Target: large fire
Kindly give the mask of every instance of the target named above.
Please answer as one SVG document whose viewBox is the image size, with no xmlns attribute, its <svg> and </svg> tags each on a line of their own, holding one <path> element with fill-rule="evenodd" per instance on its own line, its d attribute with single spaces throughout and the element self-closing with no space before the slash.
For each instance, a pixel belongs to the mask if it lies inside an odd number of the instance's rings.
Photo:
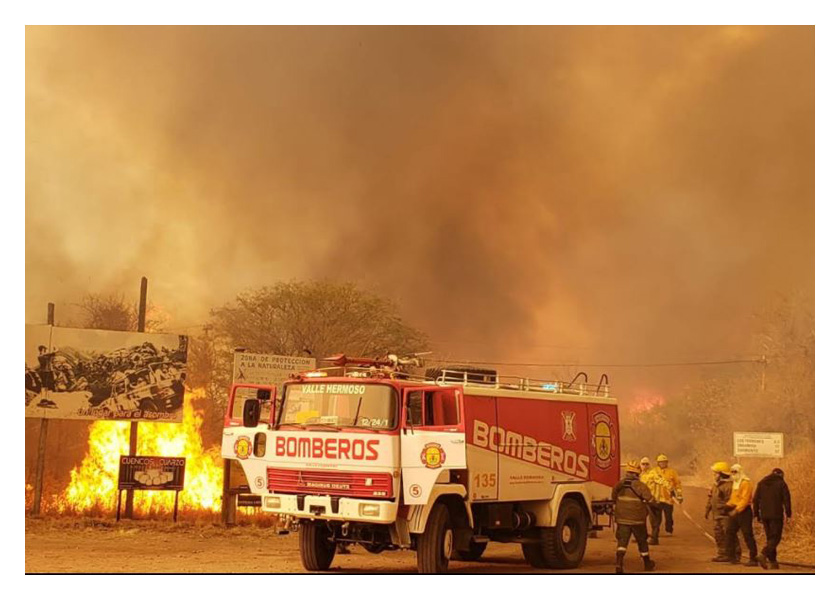
<svg viewBox="0 0 840 600">
<path fill-rule="evenodd" d="M 219 511 L 221 504 L 223 469 L 218 448 L 204 449 L 200 429 L 203 420 L 201 412 L 195 410 L 194 401 L 206 397 L 203 388 L 185 392 L 183 422 L 178 424 L 161 424 L 145 422 L 139 424 L 137 454 L 186 457 L 185 489 L 180 493 L 179 508 L 207 511 Z M 55 499 L 55 507 L 59 512 L 94 513 L 116 510 L 117 493 L 116 484 L 120 455 L 129 453 L 129 422 L 98 421 L 91 425 L 88 451 L 80 466 L 72 470 L 70 483 L 61 495 Z M 174 506 L 174 492 L 135 492 L 134 508 L 136 515 L 171 511 Z"/>
</svg>

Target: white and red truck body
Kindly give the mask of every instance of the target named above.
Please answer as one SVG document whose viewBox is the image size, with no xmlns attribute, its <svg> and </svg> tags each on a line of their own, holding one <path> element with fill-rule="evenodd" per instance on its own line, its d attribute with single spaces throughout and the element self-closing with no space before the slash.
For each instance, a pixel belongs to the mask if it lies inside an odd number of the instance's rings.
<svg viewBox="0 0 840 600">
<path fill-rule="evenodd" d="M 444 374 L 433 380 L 421 380 L 365 369 L 350 376 L 334 377 L 321 370 L 289 380 L 280 390 L 265 386 L 233 386 L 223 437 L 222 455 L 241 464 L 252 493 L 262 496 L 262 510 L 282 515 L 293 524 L 318 525 L 329 543 L 359 543 L 373 551 L 418 548 L 436 504 L 445 504 L 449 526 L 436 524 L 444 517 L 433 517 L 434 527 L 451 528 L 443 563 L 491 540 L 522 543 L 529 562 L 542 567 L 538 546 L 548 542 L 551 556 L 555 530 L 561 547 L 571 534 L 563 528 L 597 529 L 611 524 L 611 489 L 619 477 L 619 434 L 617 404 L 603 385 L 533 382 L 521 378 L 505 384 L 499 377 L 478 381 L 467 373 Z M 390 419 L 365 418 L 365 422 L 383 426 L 379 430 L 341 425 L 282 423 L 281 414 L 290 394 L 300 398 L 308 392 L 359 399 L 354 422 L 358 421 L 364 393 L 393 397 L 395 414 Z M 262 421 L 247 428 L 237 411 L 236 397 L 249 389 L 264 389 Z M 545 559 L 549 566 L 575 566 L 578 546 L 568 559 Z M 436 562 L 426 558 L 426 569 L 441 570 Z M 571 525 L 559 522 L 568 513 Z M 372 389 L 368 386 L 387 386 L 388 390 Z"/>
</svg>

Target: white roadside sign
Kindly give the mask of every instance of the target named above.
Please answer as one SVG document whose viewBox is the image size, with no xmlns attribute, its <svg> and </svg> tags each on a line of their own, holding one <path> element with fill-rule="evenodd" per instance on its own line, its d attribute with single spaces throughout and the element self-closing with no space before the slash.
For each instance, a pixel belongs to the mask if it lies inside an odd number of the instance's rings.
<svg viewBox="0 0 840 600">
<path fill-rule="evenodd" d="M 234 359 L 233 382 L 255 384 L 281 386 L 292 374 L 315 369 L 316 363 L 315 358 L 235 352 Z"/>
<path fill-rule="evenodd" d="M 784 456 L 784 433 L 760 432 L 734 432 L 733 437 L 734 456 L 739 457 L 772 458 L 780 458 Z"/>
</svg>

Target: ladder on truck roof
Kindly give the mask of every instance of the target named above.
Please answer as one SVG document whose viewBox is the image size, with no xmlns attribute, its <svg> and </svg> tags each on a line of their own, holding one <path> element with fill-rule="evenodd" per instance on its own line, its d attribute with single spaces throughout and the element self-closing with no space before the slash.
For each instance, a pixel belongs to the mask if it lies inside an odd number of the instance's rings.
<svg viewBox="0 0 840 600">
<path fill-rule="evenodd" d="M 601 374 L 598 384 L 590 384 L 586 372 L 580 372 L 570 381 L 538 379 L 529 377 L 498 375 L 495 370 L 457 367 L 429 368 L 423 376 L 385 368 L 373 361 L 357 364 L 348 361 L 344 364 L 333 367 L 322 367 L 316 370 L 320 377 L 327 376 L 363 378 L 387 378 L 441 386 L 456 384 L 467 388 L 490 389 L 531 392 L 552 395 L 563 395 L 586 396 L 609 398 L 609 377 L 605 374 Z"/>
<path fill-rule="evenodd" d="M 569 382 L 558 380 L 548 380 L 514 376 L 507 376 L 495 374 L 491 377 L 487 376 L 482 380 L 472 371 L 461 369 L 451 369 L 445 368 L 440 370 L 440 375 L 434 378 L 433 382 L 438 385 L 444 385 L 455 383 L 468 387 L 490 389 L 536 392 L 555 395 L 559 394 L 583 396 L 609 397 L 609 379 L 606 373 L 602 374 L 597 385 L 588 383 L 588 375 L 584 372 L 580 372 Z"/>
</svg>

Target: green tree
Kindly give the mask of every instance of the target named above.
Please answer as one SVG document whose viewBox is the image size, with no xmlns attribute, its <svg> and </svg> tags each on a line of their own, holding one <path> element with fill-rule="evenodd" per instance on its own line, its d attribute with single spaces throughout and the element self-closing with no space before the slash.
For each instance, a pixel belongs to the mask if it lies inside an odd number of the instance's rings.
<svg viewBox="0 0 840 600">
<path fill-rule="evenodd" d="M 217 355 L 214 380 L 220 389 L 230 383 L 233 348 L 243 347 L 252 352 L 286 355 L 308 355 L 320 359 L 339 353 L 355 356 L 379 357 L 389 353 L 404 354 L 423 350 L 427 342 L 425 335 L 403 321 L 394 302 L 360 288 L 353 284 L 322 281 L 301 282 L 291 281 L 278 283 L 240 294 L 235 300 L 211 312 L 210 329 Z"/>
</svg>

